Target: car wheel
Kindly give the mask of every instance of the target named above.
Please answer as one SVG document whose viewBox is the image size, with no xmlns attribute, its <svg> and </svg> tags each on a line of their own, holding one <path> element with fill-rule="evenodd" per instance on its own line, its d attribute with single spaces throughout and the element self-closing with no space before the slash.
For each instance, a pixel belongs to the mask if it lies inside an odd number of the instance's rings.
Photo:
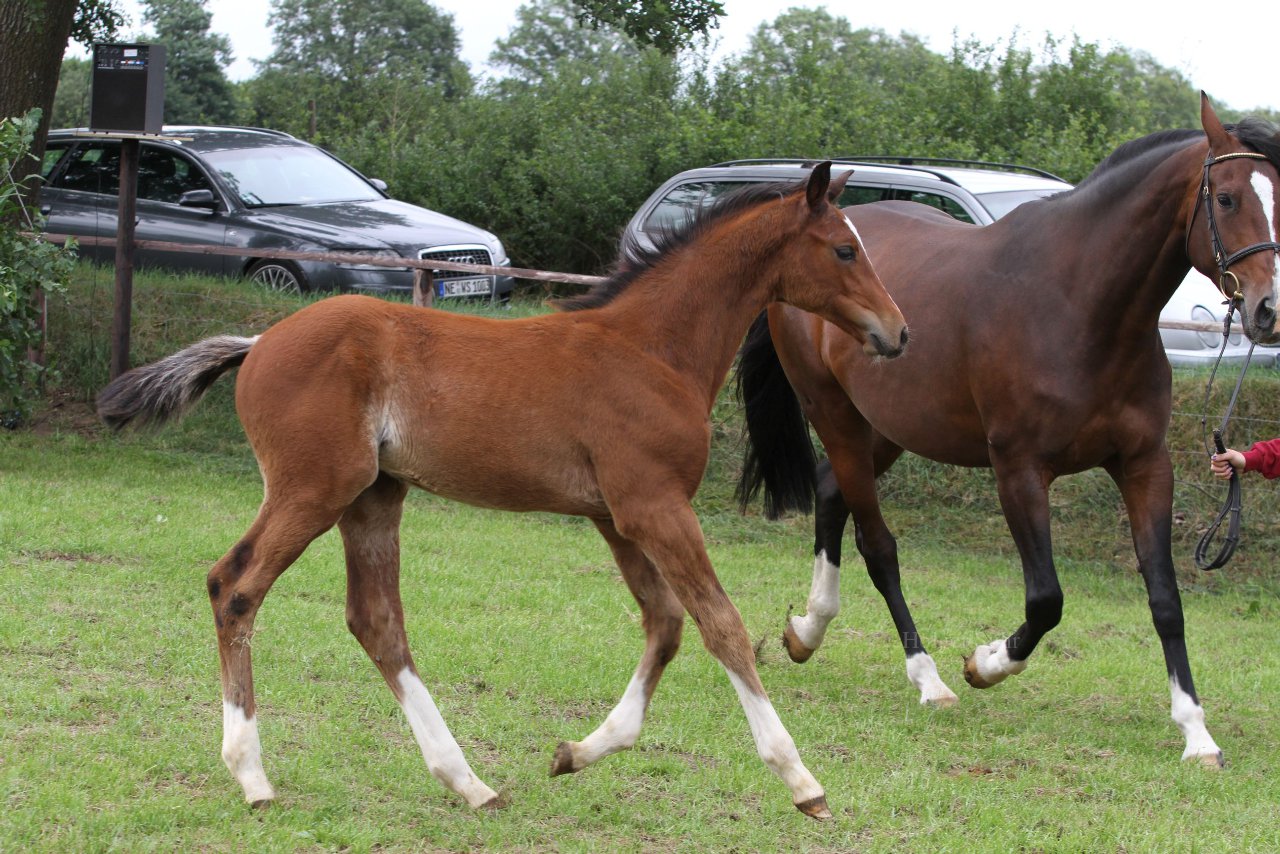
<svg viewBox="0 0 1280 854">
<path fill-rule="evenodd" d="M 310 286 L 300 268 L 293 261 L 265 259 L 253 264 L 245 274 L 249 280 L 260 284 L 269 290 L 287 293 L 301 294 L 310 291 Z"/>
</svg>

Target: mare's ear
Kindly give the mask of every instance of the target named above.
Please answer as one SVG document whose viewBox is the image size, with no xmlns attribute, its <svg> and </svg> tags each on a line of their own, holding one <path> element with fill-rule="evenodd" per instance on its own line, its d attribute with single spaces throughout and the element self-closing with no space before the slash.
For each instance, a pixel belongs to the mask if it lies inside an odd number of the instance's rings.
<svg viewBox="0 0 1280 854">
<path fill-rule="evenodd" d="M 1231 149 L 1231 139 L 1210 103 L 1207 94 L 1201 91 L 1201 122 L 1208 138 L 1210 151 L 1219 154 L 1225 153 Z"/>
<path fill-rule="evenodd" d="M 834 203 L 843 190 L 848 180 L 853 175 L 853 170 L 848 170 L 835 176 L 830 182 L 827 192 L 827 198 L 830 202 Z"/>
<path fill-rule="evenodd" d="M 806 189 L 807 202 L 811 211 L 819 211 L 826 207 L 828 187 L 831 183 L 830 175 L 832 165 L 830 161 L 825 161 L 813 167 Z"/>
</svg>

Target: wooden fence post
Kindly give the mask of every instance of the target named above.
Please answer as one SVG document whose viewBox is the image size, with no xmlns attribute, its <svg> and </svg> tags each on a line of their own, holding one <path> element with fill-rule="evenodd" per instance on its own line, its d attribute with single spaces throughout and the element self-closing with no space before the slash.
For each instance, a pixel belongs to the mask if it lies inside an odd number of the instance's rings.
<svg viewBox="0 0 1280 854">
<path fill-rule="evenodd" d="M 433 284 L 434 276 L 432 271 L 415 267 L 413 275 L 413 305 L 423 307 L 432 307 L 434 298 L 434 289 Z"/>
<path fill-rule="evenodd" d="M 125 138 L 120 141 L 120 167 L 117 215 L 117 234 L 115 250 L 115 299 L 112 330 L 110 378 L 115 379 L 130 368 L 130 337 L 137 185 L 140 144 L 138 139 Z"/>
</svg>

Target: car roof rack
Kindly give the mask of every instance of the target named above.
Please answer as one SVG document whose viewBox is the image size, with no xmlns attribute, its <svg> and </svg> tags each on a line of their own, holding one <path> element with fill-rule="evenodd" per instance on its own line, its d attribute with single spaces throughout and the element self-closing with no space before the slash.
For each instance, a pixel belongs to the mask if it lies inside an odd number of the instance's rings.
<svg viewBox="0 0 1280 854">
<path fill-rule="evenodd" d="M 801 168 L 812 168 L 819 163 L 829 160 L 837 165 L 846 166 L 871 165 L 891 170 L 895 169 L 916 174 L 924 173 L 931 176 L 943 183 L 960 186 L 959 182 L 947 174 L 923 166 L 909 165 L 892 162 L 870 162 L 853 158 L 838 157 L 834 158 L 754 158 L 733 160 L 715 164 L 709 168 L 760 165 L 794 166 Z"/>
<path fill-rule="evenodd" d="M 869 163 L 911 166 L 918 164 L 949 166 L 979 167 L 1004 171 L 1027 173 L 1044 178 L 1066 182 L 1062 177 L 1035 167 L 1001 162 L 954 158 L 928 157 L 893 155 L 855 155 L 837 157 L 832 160 L 871 162 Z"/>
</svg>

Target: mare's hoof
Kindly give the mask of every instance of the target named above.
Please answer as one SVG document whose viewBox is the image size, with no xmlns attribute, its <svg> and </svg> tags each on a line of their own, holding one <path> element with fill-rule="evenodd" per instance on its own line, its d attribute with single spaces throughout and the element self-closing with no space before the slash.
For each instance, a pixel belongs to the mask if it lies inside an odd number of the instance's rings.
<svg viewBox="0 0 1280 854">
<path fill-rule="evenodd" d="M 815 650 L 808 648 L 799 638 L 792 628 L 791 621 L 788 620 L 785 627 L 782 642 L 784 647 L 792 661 L 796 663 L 803 663 L 808 661 L 813 654 Z"/>
<path fill-rule="evenodd" d="M 815 798 L 802 802 L 796 803 L 795 806 L 804 814 L 817 820 L 827 820 L 833 817 L 831 812 L 828 807 L 824 794 Z"/>
<path fill-rule="evenodd" d="M 950 693 L 945 695 L 929 698 L 922 701 L 922 703 L 932 708 L 941 709 L 951 708 L 957 705 L 959 701 L 956 695 Z"/>
<path fill-rule="evenodd" d="M 550 776 L 555 777 L 563 774 L 572 773 L 579 769 L 574 767 L 573 760 L 573 752 L 569 742 L 561 741 L 557 747 L 554 755 L 550 772 Z"/>
<path fill-rule="evenodd" d="M 250 802 L 251 809 L 257 810 L 261 810 L 265 809 L 271 805 L 273 801 L 273 798 L 261 798 Z"/>
<path fill-rule="evenodd" d="M 978 671 L 975 656 L 963 656 L 964 664 L 964 677 L 967 683 L 973 688 L 982 689 L 990 688 L 997 683 L 986 680 Z"/>
</svg>

